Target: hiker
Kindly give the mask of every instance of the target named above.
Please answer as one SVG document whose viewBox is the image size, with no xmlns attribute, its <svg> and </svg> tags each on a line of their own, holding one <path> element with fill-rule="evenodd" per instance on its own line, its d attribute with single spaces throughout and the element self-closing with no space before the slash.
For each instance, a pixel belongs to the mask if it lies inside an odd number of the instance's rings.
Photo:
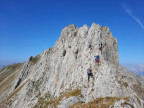
<svg viewBox="0 0 144 108">
<path fill-rule="evenodd" d="M 99 65 L 99 60 L 100 62 L 99 58 L 100 59 L 98 55 L 93 57 L 95 57 L 95 63 L 98 63 L 98 67 Z"/>
<path fill-rule="evenodd" d="M 90 66 L 87 70 L 88 78 L 88 83 L 89 81 L 90 76 L 93 77 L 92 70 L 91 72 Z"/>
</svg>

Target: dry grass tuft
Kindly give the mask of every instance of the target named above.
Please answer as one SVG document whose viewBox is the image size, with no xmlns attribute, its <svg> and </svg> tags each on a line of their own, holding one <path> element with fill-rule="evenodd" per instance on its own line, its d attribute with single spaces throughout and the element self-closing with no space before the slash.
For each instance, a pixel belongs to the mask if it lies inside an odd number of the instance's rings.
<svg viewBox="0 0 144 108">
<path fill-rule="evenodd" d="M 118 97 L 106 97 L 104 98 L 98 98 L 92 102 L 90 102 L 83 104 L 82 102 L 80 103 L 74 104 L 69 108 L 109 108 L 109 106 L 114 104 L 114 102 L 119 101 L 121 99 L 128 101 L 129 101 L 129 98 L 127 97 L 122 98 Z"/>
<path fill-rule="evenodd" d="M 59 97 L 55 99 L 52 99 L 48 101 L 46 101 L 44 97 L 40 98 L 38 101 L 38 103 L 33 107 L 35 108 L 39 107 L 43 107 L 43 106 L 47 108 L 49 106 L 53 108 L 56 108 L 57 106 L 63 98 L 68 98 L 74 96 L 80 96 L 78 95 L 82 96 L 81 93 L 82 92 L 78 89 L 74 89 L 76 90 L 73 90 L 67 93 L 66 94 Z"/>
<path fill-rule="evenodd" d="M 81 90 L 77 89 L 74 90 L 66 94 L 65 97 L 68 98 L 74 96 L 79 96 L 80 95 L 81 97 Z"/>
<path fill-rule="evenodd" d="M 32 58 L 31 62 L 34 64 L 35 64 L 39 61 L 40 57 L 41 56 Z"/>
</svg>

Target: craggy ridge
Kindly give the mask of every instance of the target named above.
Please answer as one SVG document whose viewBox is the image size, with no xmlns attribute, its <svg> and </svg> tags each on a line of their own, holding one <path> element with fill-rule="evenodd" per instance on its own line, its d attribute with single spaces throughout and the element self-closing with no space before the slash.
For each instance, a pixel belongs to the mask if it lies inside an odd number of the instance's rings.
<svg viewBox="0 0 144 108">
<path fill-rule="evenodd" d="M 117 39 L 113 37 L 108 27 L 103 27 L 97 24 L 93 23 L 90 28 L 86 25 L 79 28 L 72 24 L 66 27 L 62 30 L 60 38 L 56 41 L 55 46 L 44 51 L 41 54 L 34 57 L 31 56 L 25 63 L 20 65 L 14 70 L 9 68 L 1 70 L 0 75 L 6 74 L 8 69 L 11 74 L 4 78 L 5 79 L 0 79 L 0 87 L 4 90 L 0 90 L 1 95 L 0 96 L 1 105 L 7 107 L 11 106 L 13 108 L 34 108 L 38 107 L 51 108 L 66 108 L 70 107 L 72 108 L 79 107 L 87 108 L 88 106 L 97 108 L 99 107 L 106 108 L 104 107 L 115 108 L 124 108 L 144 108 L 144 79 L 130 72 L 119 65 L 118 43 Z M 88 82 L 87 70 L 90 66 L 93 74 L 93 78 L 90 78 L 90 82 Z M 96 64 L 94 56 L 99 54 L 100 60 L 100 65 Z M 7 85 L 12 85 L 8 87 Z"/>
</svg>

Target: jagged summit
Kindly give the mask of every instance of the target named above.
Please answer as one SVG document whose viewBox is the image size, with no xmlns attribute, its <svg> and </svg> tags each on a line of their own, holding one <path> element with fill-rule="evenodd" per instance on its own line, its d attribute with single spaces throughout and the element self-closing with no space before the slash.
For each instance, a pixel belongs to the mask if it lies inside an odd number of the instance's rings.
<svg viewBox="0 0 144 108">
<path fill-rule="evenodd" d="M 144 107 L 143 103 L 144 99 L 143 95 L 144 91 L 143 86 L 144 86 L 143 79 L 138 76 L 136 76 L 120 66 L 119 65 L 118 43 L 116 38 L 113 37 L 108 27 L 103 27 L 97 24 L 93 23 L 90 28 L 86 25 L 79 28 L 72 24 L 66 27 L 62 30 L 60 38 L 56 41 L 55 46 L 44 51 L 39 55 L 35 57 L 30 57 L 25 63 L 20 65 L 16 65 L 14 70 L 10 70 L 6 67 L 1 73 L 9 73 L 9 70 L 14 72 L 0 83 L 2 88 L 0 91 L 1 95 L 0 98 L 3 103 L 10 103 L 8 105 L 14 108 L 18 108 L 21 107 L 25 108 L 34 107 L 38 107 L 51 108 L 56 107 L 60 108 L 77 107 L 80 105 L 82 107 L 86 107 L 89 105 L 93 105 L 93 107 L 98 107 L 99 105 L 102 107 L 117 107 L 122 108 L 123 106 L 129 108 L 131 107 L 142 108 Z M 94 77 L 89 79 L 91 80 L 88 82 L 87 70 L 90 66 Z M 100 59 L 100 65 L 96 64 L 94 56 L 99 55 Z M 6 84 L 10 87 L 9 88 L 1 85 Z M 101 99 L 103 101 L 101 104 Z"/>
<path fill-rule="evenodd" d="M 67 34 L 71 33 L 75 33 L 74 36 L 75 36 L 78 34 L 74 32 L 76 32 L 80 31 L 79 32 L 87 33 L 89 30 L 89 29 L 93 31 L 99 31 L 97 32 L 103 31 L 109 33 L 107 34 L 111 34 L 108 36 L 112 37 L 112 35 L 109 28 L 105 26 L 106 27 L 101 26 L 98 24 L 92 23 L 91 27 L 89 28 L 86 24 L 82 27 L 79 28 L 73 24 L 71 24 L 65 27 L 62 31 L 61 35 L 62 37 L 64 33 L 69 33 Z M 89 35 L 83 34 L 81 36 L 85 35 L 87 36 Z M 67 36 L 69 36 L 68 34 Z"/>
<path fill-rule="evenodd" d="M 56 43 L 55 47 L 63 46 L 63 48 L 66 47 L 73 47 L 73 50 L 77 50 L 76 47 L 80 46 L 85 48 L 92 47 L 89 49 L 93 49 L 94 53 L 96 53 L 103 55 L 104 59 L 110 61 L 115 64 L 119 64 L 118 50 L 117 45 L 117 39 L 115 38 L 113 38 L 112 34 L 109 29 L 108 27 L 103 27 L 98 24 L 93 23 L 91 27 L 89 29 L 89 27 L 85 25 L 82 27 L 78 28 L 74 25 L 73 24 L 66 27 L 62 30 L 61 36 L 57 43 Z M 93 54 L 93 55 L 94 56 L 96 54 Z M 86 48 L 85 51 L 87 50 Z"/>
</svg>

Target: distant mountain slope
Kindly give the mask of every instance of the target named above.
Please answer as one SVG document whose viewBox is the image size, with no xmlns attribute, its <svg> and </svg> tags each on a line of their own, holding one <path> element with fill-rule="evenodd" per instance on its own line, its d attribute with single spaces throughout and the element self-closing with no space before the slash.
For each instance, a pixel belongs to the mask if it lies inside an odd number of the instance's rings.
<svg viewBox="0 0 144 108">
<path fill-rule="evenodd" d="M 0 69 L 1 69 L 6 66 L 0 65 Z"/>
<path fill-rule="evenodd" d="M 141 76 L 144 76 L 144 64 L 138 64 L 136 65 L 128 65 L 124 66 L 127 67 L 129 71 L 133 72 Z"/>
</svg>

